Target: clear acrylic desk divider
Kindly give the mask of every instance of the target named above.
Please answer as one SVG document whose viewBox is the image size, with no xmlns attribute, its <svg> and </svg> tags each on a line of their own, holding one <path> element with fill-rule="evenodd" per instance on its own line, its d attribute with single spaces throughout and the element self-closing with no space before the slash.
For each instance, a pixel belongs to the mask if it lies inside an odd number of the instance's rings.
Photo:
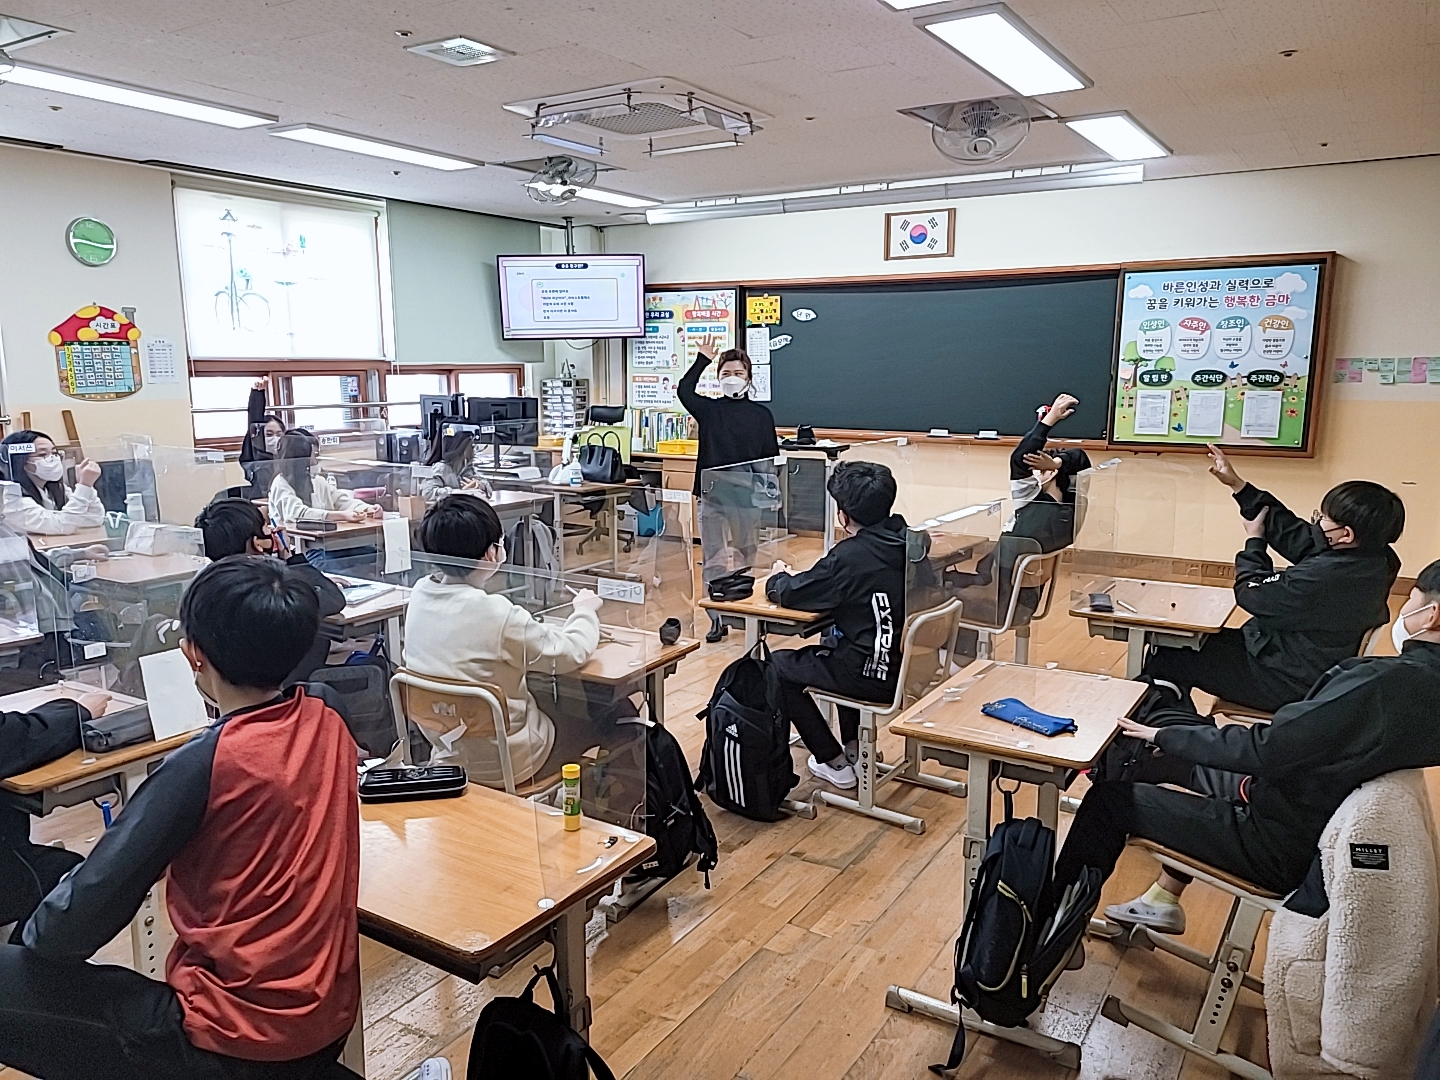
<svg viewBox="0 0 1440 1080">
<path fill-rule="evenodd" d="M 777 560 L 801 571 L 813 565 L 823 554 L 823 521 L 811 512 L 804 535 L 792 529 L 792 519 L 799 516 L 791 510 L 798 497 L 784 457 L 760 459 L 702 471 L 699 514 L 702 554 L 702 578 L 705 583 L 746 568 L 758 580 L 768 575 Z"/>
</svg>

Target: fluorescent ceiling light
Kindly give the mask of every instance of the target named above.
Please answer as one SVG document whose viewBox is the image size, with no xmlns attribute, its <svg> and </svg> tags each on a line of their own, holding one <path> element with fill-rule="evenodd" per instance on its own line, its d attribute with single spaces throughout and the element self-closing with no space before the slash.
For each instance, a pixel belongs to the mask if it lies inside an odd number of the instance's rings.
<svg viewBox="0 0 1440 1080">
<path fill-rule="evenodd" d="M 1126 113 L 1068 119 L 1061 121 L 1114 159 L 1120 161 L 1136 160 L 1169 156 L 1169 151 L 1143 129 Z"/>
<path fill-rule="evenodd" d="M 1077 90 L 1093 85 L 1087 78 L 1002 4 L 917 18 L 917 24 L 1019 94 L 1031 96 Z"/>
<path fill-rule="evenodd" d="M 658 201 L 597 188 L 546 182 L 542 180 L 532 180 L 523 185 L 553 195 L 560 195 L 568 190 L 573 191 L 576 197 L 607 204 L 630 208 L 644 208 L 658 206 Z"/>
<path fill-rule="evenodd" d="M 454 171 L 474 168 L 483 163 L 440 155 L 409 147 L 378 141 L 304 124 L 269 129 L 269 134 L 295 141 L 447 171 Z"/>
<path fill-rule="evenodd" d="M 576 152 L 594 154 L 601 156 L 605 154 L 603 138 L 599 147 L 536 130 L 531 133 L 530 138 L 564 149 Z"/>
<path fill-rule="evenodd" d="M 14 66 L 8 70 L 0 63 L 0 80 L 37 89 L 111 103 L 239 129 L 274 123 L 279 118 L 211 105 L 134 88 L 115 83 L 99 81 L 50 70 L 26 66 Z"/>
<path fill-rule="evenodd" d="M 906 10 L 920 7 L 931 6 L 943 1 L 941 0 L 882 0 L 886 5 L 896 10 Z"/>
<path fill-rule="evenodd" d="M 742 145 L 736 137 L 735 139 L 656 149 L 652 148 L 646 153 L 651 157 L 657 157 L 723 148 L 733 148 Z"/>
</svg>

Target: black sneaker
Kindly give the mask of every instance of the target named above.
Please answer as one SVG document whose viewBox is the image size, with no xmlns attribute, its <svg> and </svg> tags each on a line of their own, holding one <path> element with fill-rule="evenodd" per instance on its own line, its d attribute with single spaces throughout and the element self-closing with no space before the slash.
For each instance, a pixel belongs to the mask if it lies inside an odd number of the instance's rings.
<svg viewBox="0 0 1440 1080">
<path fill-rule="evenodd" d="M 706 643 L 717 643 L 727 636 L 729 629 L 727 625 L 722 623 L 712 623 L 711 629 L 707 633 L 705 639 Z"/>
</svg>

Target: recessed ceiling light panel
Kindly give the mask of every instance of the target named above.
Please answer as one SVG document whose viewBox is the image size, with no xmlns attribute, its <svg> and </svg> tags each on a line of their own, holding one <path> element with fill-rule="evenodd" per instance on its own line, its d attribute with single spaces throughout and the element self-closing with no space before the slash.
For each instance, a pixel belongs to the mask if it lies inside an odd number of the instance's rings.
<svg viewBox="0 0 1440 1080">
<path fill-rule="evenodd" d="M 455 37 L 405 47 L 407 51 L 452 65 L 462 67 L 477 66 L 494 62 L 512 54 L 495 47 L 463 36 Z"/>
<path fill-rule="evenodd" d="M 1030 96 L 1078 90 L 1093 85 L 1074 65 L 1031 29 L 1002 3 L 920 17 L 914 22 L 1020 95 Z"/>
<path fill-rule="evenodd" d="M 305 124 L 270 128 L 269 134 L 295 141 L 446 171 L 454 171 L 476 168 L 484 163 L 476 161 L 455 158 L 411 147 L 379 141 Z"/>
<path fill-rule="evenodd" d="M 120 84 L 90 79 L 52 70 L 27 66 L 14 66 L 7 69 L 0 64 L 0 80 L 37 89 L 146 110 L 238 129 L 261 126 L 275 122 L 278 118 L 165 95 Z"/>
<path fill-rule="evenodd" d="M 1117 161 L 1130 161 L 1168 156 L 1170 152 L 1125 112 L 1067 119 L 1062 122 Z"/>
</svg>

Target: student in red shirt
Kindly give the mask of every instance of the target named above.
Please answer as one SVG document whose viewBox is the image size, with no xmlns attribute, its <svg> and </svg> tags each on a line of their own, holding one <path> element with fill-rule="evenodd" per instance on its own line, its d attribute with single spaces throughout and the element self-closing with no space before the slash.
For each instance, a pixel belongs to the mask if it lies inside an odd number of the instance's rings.
<svg viewBox="0 0 1440 1080">
<path fill-rule="evenodd" d="M 262 557 L 237 557 L 215 562 L 194 579 L 181 604 L 182 648 L 200 688 L 222 717 L 173 755 L 142 785 L 84 863 L 61 880 L 24 927 L 21 946 L 0 946 L 0 1062 L 45 1080 L 98 1077 L 110 1080 L 306 1080 L 328 1076 L 359 1013 L 360 987 L 356 914 L 359 859 L 355 745 L 341 717 L 301 685 L 282 693 L 279 687 L 314 642 L 319 616 L 315 589 L 276 560 Z M 161 874 L 166 875 L 168 912 L 177 935 L 162 984 L 127 968 L 84 962 L 125 927 Z"/>
</svg>

